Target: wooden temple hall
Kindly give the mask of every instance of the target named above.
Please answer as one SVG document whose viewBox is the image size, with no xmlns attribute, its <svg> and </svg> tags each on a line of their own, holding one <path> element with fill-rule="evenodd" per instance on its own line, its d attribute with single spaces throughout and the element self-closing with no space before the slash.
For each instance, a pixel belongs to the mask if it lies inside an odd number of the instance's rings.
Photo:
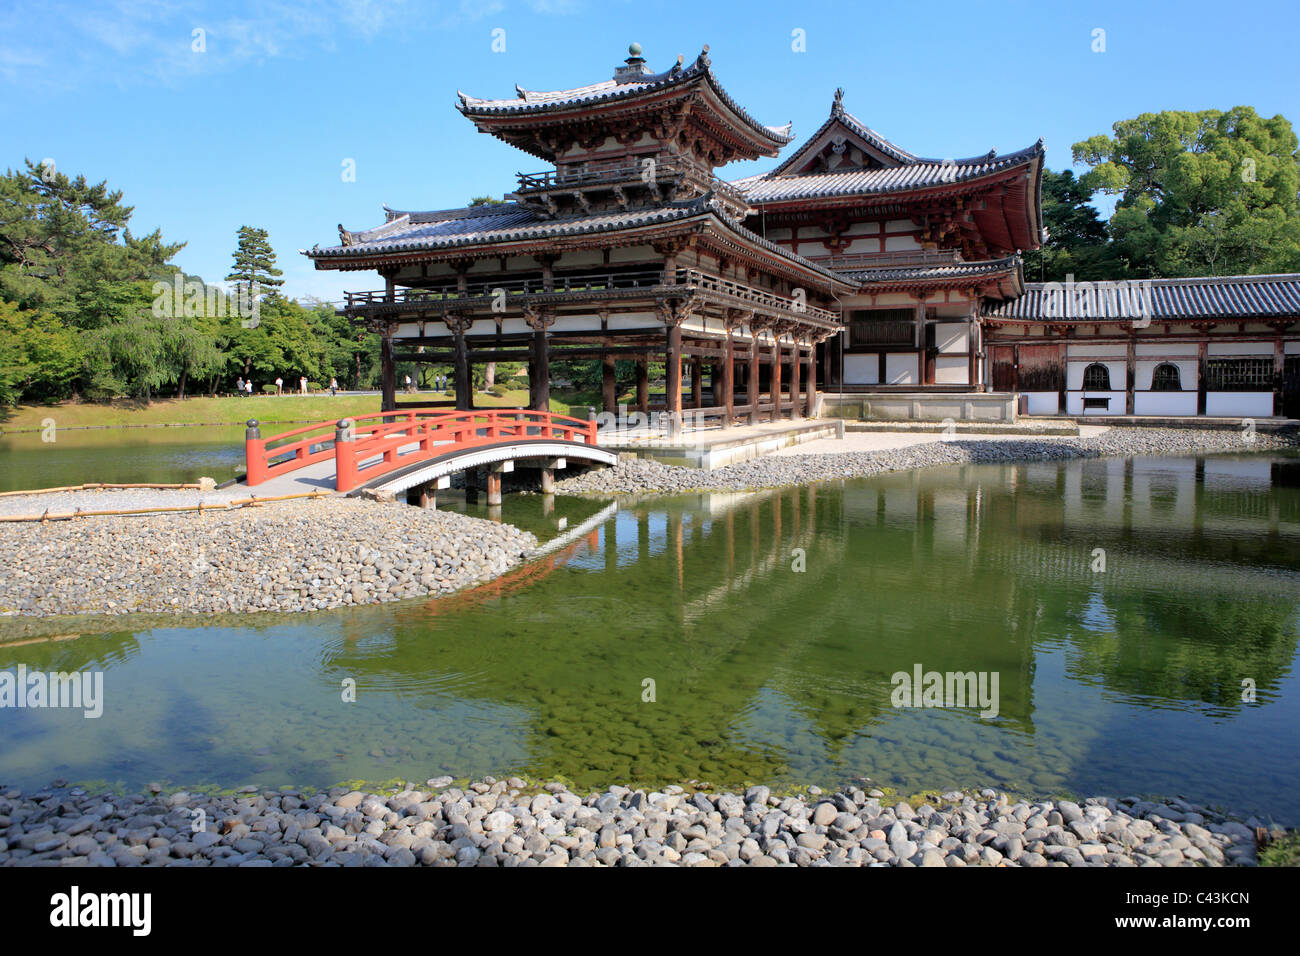
<svg viewBox="0 0 1300 956">
<path fill-rule="evenodd" d="M 387 210 L 384 224 L 358 232 L 340 228 L 340 244 L 305 251 L 317 268 L 379 272 L 384 288 L 347 294 L 344 313 L 383 336 L 383 409 L 395 408 L 395 362 L 453 363 L 457 407 L 472 408 L 471 367 L 477 363 L 527 361 L 533 409 L 547 409 L 553 359 L 602 360 L 606 409 L 615 404 L 615 360 L 635 360 L 638 370 L 636 408 L 669 412 L 670 428 L 689 409 L 697 420 L 752 423 L 814 414 L 819 390 L 890 389 L 960 392 L 986 391 L 980 323 L 981 308 L 1023 293 L 1018 251 L 1039 246 L 1042 142 L 1014 153 L 953 160 L 920 157 L 887 140 L 848 113 L 837 90 L 826 122 L 770 173 L 729 182 L 716 175 L 730 161 L 777 157 L 793 140 L 790 126 L 765 126 L 728 95 L 711 69 L 707 46 L 695 60 L 652 73 L 636 43 L 610 76 L 577 89 L 543 92 L 520 88 L 508 99 L 481 99 L 460 93 L 458 110 L 477 127 L 549 166 L 523 174 L 503 204 L 426 212 Z M 647 364 L 665 363 L 665 400 L 650 405 Z"/>
</svg>

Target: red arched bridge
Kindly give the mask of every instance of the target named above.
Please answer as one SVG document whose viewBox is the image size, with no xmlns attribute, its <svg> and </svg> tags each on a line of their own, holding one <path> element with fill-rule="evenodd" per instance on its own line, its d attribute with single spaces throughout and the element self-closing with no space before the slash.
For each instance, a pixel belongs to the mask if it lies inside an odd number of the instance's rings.
<svg viewBox="0 0 1300 956">
<path fill-rule="evenodd" d="M 350 493 L 366 489 L 400 492 L 420 488 L 422 504 L 431 490 L 447 486 L 451 473 L 487 467 L 489 504 L 500 503 L 500 473 L 512 470 L 516 461 L 537 461 L 542 469 L 544 491 L 551 490 L 554 469 L 565 467 L 568 459 L 608 465 L 616 462 L 616 455 L 596 446 L 596 422 L 548 412 L 519 409 L 457 410 L 430 408 L 382 412 L 335 421 L 327 421 L 263 438 L 256 420 L 249 421 L 246 439 L 247 485 L 258 486 L 290 474 L 299 484 L 332 485 L 337 492 Z"/>
</svg>

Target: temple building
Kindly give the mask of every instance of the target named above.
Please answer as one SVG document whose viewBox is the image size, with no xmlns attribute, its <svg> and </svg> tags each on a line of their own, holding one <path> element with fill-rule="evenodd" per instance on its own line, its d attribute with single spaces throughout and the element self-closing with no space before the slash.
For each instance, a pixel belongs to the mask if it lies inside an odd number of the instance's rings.
<svg viewBox="0 0 1300 956">
<path fill-rule="evenodd" d="M 548 408 L 553 359 L 601 360 L 605 409 L 616 403 L 615 361 L 637 362 L 636 408 L 665 411 L 673 428 L 684 414 L 725 425 L 816 415 L 823 401 L 861 400 L 864 414 L 911 417 L 1013 418 L 1017 414 L 1264 414 L 1265 401 L 1280 414 L 1300 342 L 1288 333 L 1300 312 L 1300 276 L 1274 277 L 1271 284 L 1243 277 L 1235 306 L 1214 291 L 1202 294 L 1206 312 L 1177 289 L 1142 300 L 1158 306 L 1151 322 L 1131 321 L 1126 298 L 1106 314 L 1095 301 L 1024 284 L 1019 254 L 1043 242 L 1040 193 L 1044 145 L 962 159 L 923 158 L 885 138 L 847 111 L 837 89 L 826 122 L 770 172 L 728 182 L 717 171 L 734 160 L 775 158 L 794 141 L 790 127 L 761 124 L 725 92 L 712 70 L 707 47 L 693 62 L 652 73 L 635 43 L 610 78 L 574 89 L 543 92 L 516 87 L 514 97 L 486 100 L 459 93 L 458 110 L 478 128 L 550 166 L 520 175 L 505 203 L 427 212 L 386 209 L 384 224 L 356 232 L 339 227 L 340 244 L 304 250 L 318 268 L 379 273 L 384 289 L 347 293 L 343 313 L 382 335 L 383 409 L 396 408 L 395 364 L 406 361 L 454 365 L 457 408 L 473 407 L 472 365 L 500 361 L 528 362 L 532 408 Z M 648 364 L 665 365 L 664 401 L 650 403 Z M 1262 390 L 1250 401 L 1218 397 L 1247 378 Z M 1221 287 L 1223 280 L 1181 280 L 1178 289 Z"/>
</svg>

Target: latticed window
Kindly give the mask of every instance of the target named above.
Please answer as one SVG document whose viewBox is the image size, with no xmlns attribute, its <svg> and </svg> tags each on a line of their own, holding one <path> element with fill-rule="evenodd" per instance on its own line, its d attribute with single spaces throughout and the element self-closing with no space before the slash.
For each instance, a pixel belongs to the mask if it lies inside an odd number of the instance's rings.
<svg viewBox="0 0 1300 956">
<path fill-rule="evenodd" d="M 915 343 L 915 315 L 912 309 L 886 309 L 882 310 L 858 310 L 850 313 L 850 347 L 909 346 Z"/>
<path fill-rule="evenodd" d="M 1105 365 L 1098 363 L 1092 363 L 1085 369 L 1083 379 L 1083 389 L 1093 391 L 1110 391 L 1109 371 Z"/>
<path fill-rule="evenodd" d="M 1233 359 L 1211 359 L 1207 361 L 1206 378 L 1206 388 L 1212 391 L 1271 391 L 1273 387 L 1274 368 L 1272 358 L 1237 358 Z"/>
<path fill-rule="evenodd" d="M 1178 367 L 1171 363 L 1162 363 L 1154 368 L 1151 387 L 1151 391 L 1181 391 L 1180 375 Z"/>
</svg>

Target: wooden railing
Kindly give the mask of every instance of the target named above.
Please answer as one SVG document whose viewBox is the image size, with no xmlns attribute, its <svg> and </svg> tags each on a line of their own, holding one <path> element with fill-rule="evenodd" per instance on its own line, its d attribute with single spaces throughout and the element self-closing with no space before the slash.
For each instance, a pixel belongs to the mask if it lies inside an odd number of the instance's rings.
<svg viewBox="0 0 1300 956">
<path fill-rule="evenodd" d="M 889 252 L 844 254 L 825 257 L 809 257 L 836 270 L 862 270 L 878 268 L 897 268 L 911 266 L 940 266 L 957 264 L 961 261 L 956 250 L 898 250 Z"/>
<path fill-rule="evenodd" d="M 829 310 L 813 306 L 760 289 L 691 269 L 678 269 L 677 285 L 694 286 L 708 292 L 724 295 L 743 303 L 766 306 L 796 315 L 824 322 L 839 323 L 837 314 Z"/>
<path fill-rule="evenodd" d="M 256 422 L 250 422 L 246 440 L 247 482 L 249 487 L 317 462 L 335 460 L 335 490 L 347 491 L 398 468 L 463 450 L 517 440 L 554 440 L 596 445 L 596 422 L 553 413 L 520 409 L 449 411 L 435 407 L 375 413 L 337 421 L 324 422 L 261 439 Z"/>
<path fill-rule="evenodd" d="M 553 276 L 549 283 L 539 277 L 506 277 L 464 283 L 463 288 L 453 281 L 435 286 L 399 289 L 390 296 L 385 290 L 345 292 L 346 309 L 412 306 L 416 307 L 456 300 L 493 297 L 503 294 L 510 297 L 664 288 L 664 272 L 658 268 L 626 271 L 607 271 Z M 709 274 L 695 269 L 679 268 L 674 275 L 673 287 L 692 287 L 729 298 L 738 304 L 759 306 L 822 323 L 839 324 L 837 313 L 768 291 Z"/>
<path fill-rule="evenodd" d="M 398 468 L 472 448 L 494 445 L 513 440 L 556 440 L 596 445 L 596 422 L 548 412 L 515 409 L 447 412 L 431 409 L 379 413 L 355 418 L 346 426 L 340 423 L 340 434 L 334 445 L 336 462 L 336 491 L 347 491 Z M 357 423 L 366 423 L 358 430 Z"/>
<path fill-rule="evenodd" d="M 644 159 L 653 159 L 654 181 L 681 176 L 702 185 L 733 204 L 747 205 L 743 194 L 733 186 L 715 176 L 707 169 L 675 158 L 641 157 L 630 162 L 625 159 L 564 165 L 554 169 L 531 173 L 517 173 L 517 192 L 523 193 L 559 189 L 571 189 L 587 186 L 649 180 Z"/>
</svg>

